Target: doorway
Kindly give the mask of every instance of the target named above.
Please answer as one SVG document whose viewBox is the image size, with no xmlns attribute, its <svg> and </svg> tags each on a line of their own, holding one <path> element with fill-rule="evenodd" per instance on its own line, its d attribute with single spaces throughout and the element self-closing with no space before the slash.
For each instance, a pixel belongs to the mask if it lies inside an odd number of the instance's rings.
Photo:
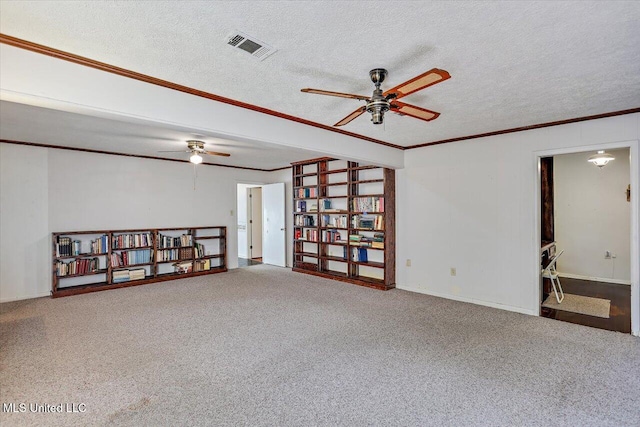
<svg viewBox="0 0 640 427">
<path fill-rule="evenodd" d="M 285 227 L 284 222 L 285 214 L 284 183 L 268 184 L 251 184 L 237 183 L 237 225 L 238 247 L 238 267 L 248 267 L 264 263 L 284 267 L 286 256 Z"/>
<path fill-rule="evenodd" d="M 541 266 L 547 278 L 542 280 L 540 292 L 541 296 L 540 316 L 593 327 L 627 333 L 631 332 L 631 308 L 632 246 L 631 235 L 632 221 L 630 148 L 618 148 L 606 150 L 616 158 L 601 168 L 587 161 L 596 151 L 565 153 L 540 158 L 540 218 Z M 551 263 L 557 275 L 556 288 L 562 287 L 564 294 L 553 288 L 553 280 L 549 280 L 550 270 L 544 270 Z"/>
</svg>

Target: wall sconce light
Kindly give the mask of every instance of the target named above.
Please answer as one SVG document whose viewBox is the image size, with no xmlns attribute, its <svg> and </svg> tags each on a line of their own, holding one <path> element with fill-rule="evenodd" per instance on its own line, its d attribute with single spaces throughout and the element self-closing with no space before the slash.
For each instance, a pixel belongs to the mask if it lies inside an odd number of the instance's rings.
<svg viewBox="0 0 640 427">
<path fill-rule="evenodd" d="M 589 157 L 588 161 L 601 168 L 609 163 L 609 161 L 613 160 L 616 158 L 610 154 L 600 150 L 596 154 Z"/>
</svg>

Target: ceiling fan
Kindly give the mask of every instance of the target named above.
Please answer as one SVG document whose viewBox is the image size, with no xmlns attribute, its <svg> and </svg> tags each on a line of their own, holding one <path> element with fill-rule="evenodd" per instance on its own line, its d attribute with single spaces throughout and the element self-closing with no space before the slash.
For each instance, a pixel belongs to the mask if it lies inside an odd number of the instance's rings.
<svg viewBox="0 0 640 427">
<path fill-rule="evenodd" d="M 230 157 L 230 154 L 227 153 L 210 151 L 204 149 L 204 142 L 197 140 L 190 140 L 186 141 L 188 149 L 187 150 L 171 151 L 157 151 L 160 152 L 184 152 L 191 153 L 190 160 L 191 163 L 198 164 L 202 163 L 203 159 L 201 154 L 216 156 Z"/>
<path fill-rule="evenodd" d="M 333 126 L 344 126 L 365 112 L 373 114 L 371 119 L 374 124 L 383 124 L 384 113 L 390 111 L 402 115 L 410 116 L 421 120 L 428 121 L 436 119 L 440 113 L 397 101 L 398 99 L 448 79 L 450 75 L 447 71 L 435 68 L 390 89 L 383 92 L 380 87 L 388 73 L 386 69 L 377 68 L 370 71 L 370 77 L 375 86 L 373 93 L 371 97 L 360 95 L 306 88 L 301 92 L 355 99 L 365 101 L 366 105 L 359 108 L 338 122 Z"/>
</svg>

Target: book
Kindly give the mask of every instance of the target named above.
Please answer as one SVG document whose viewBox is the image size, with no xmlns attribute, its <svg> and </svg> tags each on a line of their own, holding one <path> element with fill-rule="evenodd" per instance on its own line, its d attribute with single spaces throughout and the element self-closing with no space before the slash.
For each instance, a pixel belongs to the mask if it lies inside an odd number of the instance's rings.
<svg viewBox="0 0 640 427">
<path fill-rule="evenodd" d="M 368 255 L 367 250 L 368 249 L 360 247 L 362 248 L 358 248 L 358 258 L 359 262 L 368 262 Z"/>
</svg>

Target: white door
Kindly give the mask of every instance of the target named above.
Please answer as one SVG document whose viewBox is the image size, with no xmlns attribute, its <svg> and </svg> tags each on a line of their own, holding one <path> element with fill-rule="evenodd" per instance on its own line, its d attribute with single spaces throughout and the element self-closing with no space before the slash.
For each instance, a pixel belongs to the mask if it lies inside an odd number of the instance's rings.
<svg viewBox="0 0 640 427">
<path fill-rule="evenodd" d="M 285 221 L 285 183 L 276 183 L 262 186 L 263 220 L 263 237 L 262 248 L 263 263 L 284 267 L 286 266 L 286 244 Z"/>
</svg>

